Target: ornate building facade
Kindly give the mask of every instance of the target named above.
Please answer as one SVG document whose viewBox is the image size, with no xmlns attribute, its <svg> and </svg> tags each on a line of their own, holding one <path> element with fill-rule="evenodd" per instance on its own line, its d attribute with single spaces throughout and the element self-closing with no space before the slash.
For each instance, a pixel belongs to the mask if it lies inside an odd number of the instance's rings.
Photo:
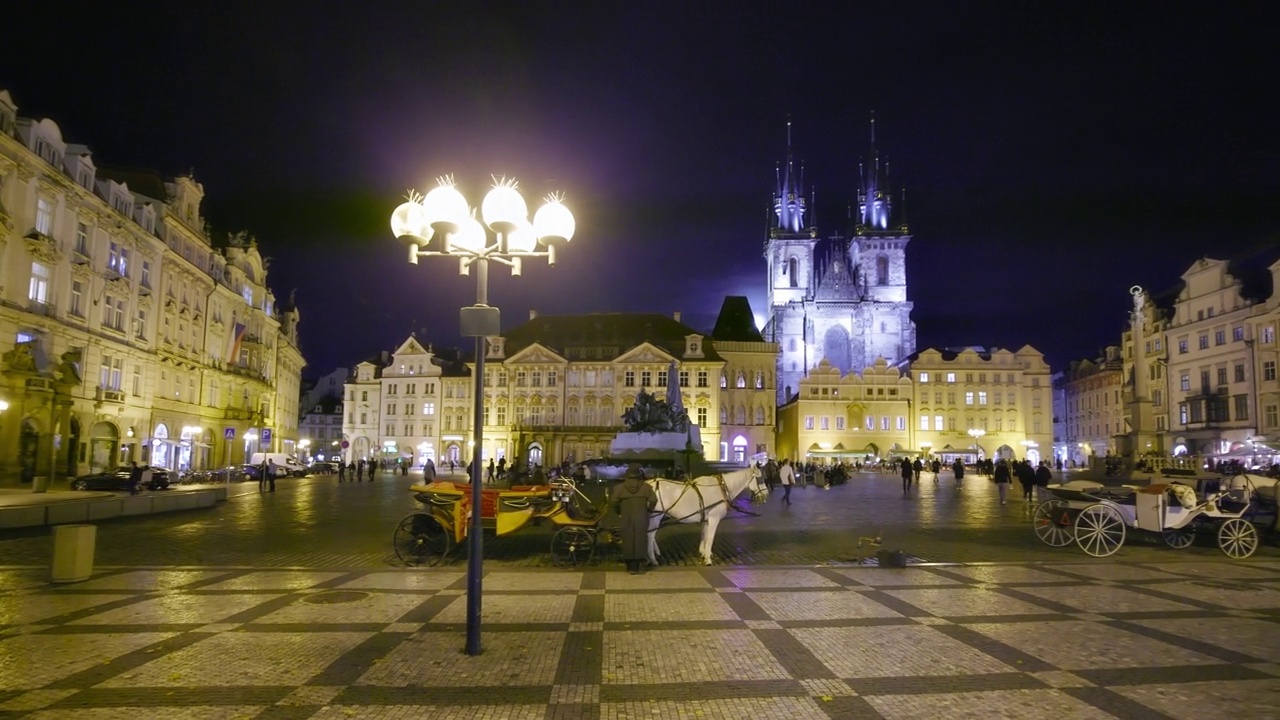
<svg viewBox="0 0 1280 720">
<path fill-rule="evenodd" d="M 809 220 L 811 210 L 804 199 L 803 168 L 797 169 L 791 147 L 790 124 L 786 165 L 778 167 L 771 227 L 765 245 L 768 315 L 763 337 L 779 346 L 776 364 L 778 406 L 787 403 L 798 390 L 801 379 L 824 359 L 843 373 L 871 366 L 878 357 L 895 364 L 916 351 L 916 331 L 907 294 L 906 249 L 912 238 L 905 223 L 895 217 L 888 185 L 888 165 L 882 161 L 875 141 L 875 127 L 873 118 L 870 161 L 862 169 L 857 211 L 850 237 L 832 236 L 829 255 L 821 258 L 819 229 Z"/>
<path fill-rule="evenodd" d="M 54 120 L 21 118 L 8 92 L 0 91 L 0 346 L 4 367 L 0 398 L 8 406 L 0 415 L 0 482 L 32 482 L 37 478 L 61 479 L 137 461 L 176 470 L 209 468 L 244 461 L 247 453 L 260 450 L 292 451 L 297 432 L 300 375 L 304 362 L 297 344 L 298 312 L 292 303 L 278 304 L 266 283 L 266 265 L 252 238 L 232 235 L 226 248 L 214 248 L 200 212 L 204 188 L 190 176 L 165 180 L 153 174 L 98 169 L 87 146 L 66 142 Z"/>
</svg>

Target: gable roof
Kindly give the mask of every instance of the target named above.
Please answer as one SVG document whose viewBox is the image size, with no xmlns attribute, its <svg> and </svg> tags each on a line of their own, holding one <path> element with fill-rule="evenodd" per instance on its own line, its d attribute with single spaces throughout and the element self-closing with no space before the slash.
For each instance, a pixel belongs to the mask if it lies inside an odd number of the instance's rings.
<svg viewBox="0 0 1280 720">
<path fill-rule="evenodd" d="M 506 357 L 512 357 L 528 346 L 536 342 L 570 360 L 586 358 L 602 361 L 611 361 L 644 342 L 648 342 L 679 359 L 685 356 L 686 336 L 704 334 L 668 316 L 654 313 L 593 313 L 568 316 L 538 316 L 504 333 Z M 703 343 L 703 360 L 720 361 L 721 357 L 715 352 L 713 347 Z"/>
</svg>

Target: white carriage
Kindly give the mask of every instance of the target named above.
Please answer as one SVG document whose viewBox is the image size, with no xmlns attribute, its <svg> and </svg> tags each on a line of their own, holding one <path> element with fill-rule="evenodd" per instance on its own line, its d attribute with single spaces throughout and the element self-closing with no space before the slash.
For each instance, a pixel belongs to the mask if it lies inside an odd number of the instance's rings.
<svg viewBox="0 0 1280 720">
<path fill-rule="evenodd" d="M 1124 543 L 1127 532 L 1134 530 L 1159 534 L 1168 546 L 1180 549 L 1190 546 L 1199 532 L 1213 532 L 1222 551 L 1233 559 L 1247 558 L 1258 548 L 1259 533 L 1253 522 L 1256 490 L 1247 480 L 1241 483 L 1228 484 L 1224 490 L 1198 497 L 1193 487 L 1176 483 L 1111 487 L 1088 481 L 1074 481 L 1047 488 L 1055 497 L 1040 504 L 1035 511 L 1032 523 L 1037 537 L 1049 546 L 1060 547 L 1075 543 L 1090 556 L 1103 557 L 1114 554 Z"/>
</svg>

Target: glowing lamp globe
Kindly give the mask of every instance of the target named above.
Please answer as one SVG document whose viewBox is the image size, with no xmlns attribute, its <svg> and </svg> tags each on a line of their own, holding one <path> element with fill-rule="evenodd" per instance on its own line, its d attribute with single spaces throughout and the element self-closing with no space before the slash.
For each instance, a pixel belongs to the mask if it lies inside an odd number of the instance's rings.
<svg viewBox="0 0 1280 720">
<path fill-rule="evenodd" d="M 501 181 L 486 194 L 481 207 L 481 215 L 485 223 L 496 232 L 509 232 L 520 223 L 527 221 L 528 213 L 526 202 L 512 183 Z"/>
<path fill-rule="evenodd" d="M 536 248 L 538 238 L 535 230 L 532 224 L 525 220 L 520 223 L 511 231 L 507 234 L 508 249 L 513 252 L 532 253 Z"/>
<path fill-rule="evenodd" d="M 428 192 L 421 202 L 425 224 L 444 234 L 456 231 L 471 214 L 465 197 L 451 184 L 443 184 Z"/>
<path fill-rule="evenodd" d="M 542 206 L 535 214 L 533 222 L 539 242 L 545 245 L 557 244 L 567 242 L 573 237 L 576 227 L 572 212 L 557 199 L 552 199 Z"/>
<path fill-rule="evenodd" d="M 422 205 L 417 202 L 410 201 L 401 204 L 396 208 L 391 217 L 391 227 L 396 238 L 416 244 L 423 244 L 431 239 L 434 232 L 425 221 L 425 215 Z"/>
<path fill-rule="evenodd" d="M 475 253 L 483 250 L 486 244 L 486 233 L 482 224 L 473 217 L 467 217 L 461 224 L 456 232 L 451 237 L 451 243 L 454 249 Z"/>
</svg>

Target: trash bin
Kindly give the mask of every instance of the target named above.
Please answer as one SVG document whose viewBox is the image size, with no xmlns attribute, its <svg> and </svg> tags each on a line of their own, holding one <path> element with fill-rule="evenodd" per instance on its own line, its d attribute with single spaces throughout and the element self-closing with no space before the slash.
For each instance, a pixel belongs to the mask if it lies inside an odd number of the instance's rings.
<svg viewBox="0 0 1280 720">
<path fill-rule="evenodd" d="M 84 524 L 76 525 L 60 525 L 53 528 L 54 547 L 51 580 L 55 583 L 69 583 L 87 580 L 92 575 L 96 536 L 96 526 Z"/>
</svg>

